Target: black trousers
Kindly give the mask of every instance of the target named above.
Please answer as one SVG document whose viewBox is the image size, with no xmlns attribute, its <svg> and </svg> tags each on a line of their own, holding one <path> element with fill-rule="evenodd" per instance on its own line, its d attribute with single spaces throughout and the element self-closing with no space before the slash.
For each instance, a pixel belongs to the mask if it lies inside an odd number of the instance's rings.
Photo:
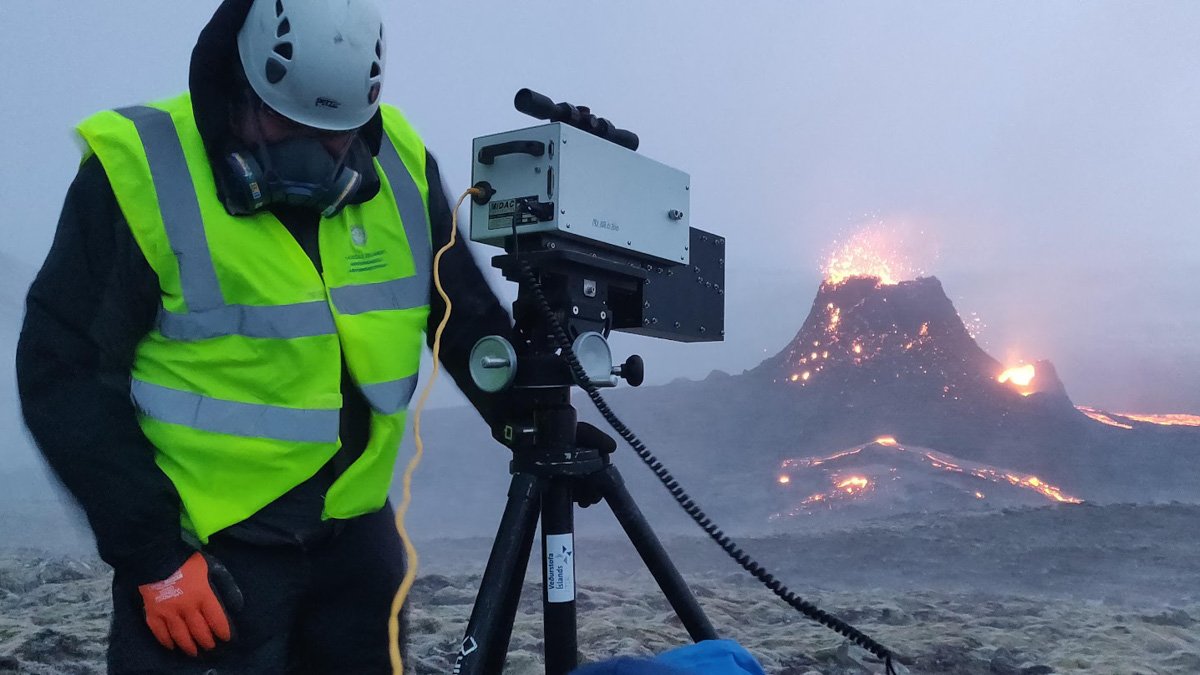
<svg viewBox="0 0 1200 675">
<path fill-rule="evenodd" d="M 257 675 L 390 674 L 387 625 L 391 602 L 404 574 L 404 551 L 389 507 L 376 513 L 345 521 L 342 530 L 321 544 L 306 547 L 253 545 L 215 534 L 205 549 L 226 566 L 244 595 L 244 609 L 231 615 L 234 639 L 195 659 L 160 646 L 147 628 L 138 589 L 116 576 L 113 587 L 114 608 L 108 655 L 108 672 L 117 675 L 181 674 L 196 675 L 253 674 Z"/>
</svg>

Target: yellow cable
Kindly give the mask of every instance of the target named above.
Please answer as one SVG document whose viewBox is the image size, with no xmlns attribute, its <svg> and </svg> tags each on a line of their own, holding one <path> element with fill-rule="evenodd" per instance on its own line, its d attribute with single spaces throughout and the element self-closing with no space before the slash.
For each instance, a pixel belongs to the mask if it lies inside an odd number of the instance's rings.
<svg viewBox="0 0 1200 675">
<path fill-rule="evenodd" d="M 457 214 L 463 202 L 468 196 L 481 193 L 475 188 L 470 188 L 460 196 L 452 213 L 452 225 L 449 242 L 438 251 L 433 261 L 433 283 L 446 306 L 445 313 L 436 329 L 433 345 L 433 365 L 431 375 L 423 390 L 413 413 L 413 425 L 416 450 L 404 473 L 402 499 L 395 513 L 396 528 L 403 542 L 407 560 L 405 575 L 392 603 L 388 626 L 389 636 L 389 649 L 393 675 L 403 675 L 404 669 L 399 646 L 400 636 L 399 615 L 416 577 L 418 566 L 418 554 L 407 533 L 404 520 L 411 501 L 411 491 L 412 477 L 423 455 L 424 449 L 420 431 L 421 415 L 439 373 L 441 340 L 452 311 L 452 302 L 441 284 L 440 263 L 443 255 L 455 245 L 457 237 Z"/>
</svg>

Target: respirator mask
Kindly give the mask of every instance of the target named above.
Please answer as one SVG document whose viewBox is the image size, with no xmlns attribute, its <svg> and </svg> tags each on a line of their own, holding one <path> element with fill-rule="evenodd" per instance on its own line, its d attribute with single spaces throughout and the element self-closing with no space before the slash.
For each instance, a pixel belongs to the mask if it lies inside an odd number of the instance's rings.
<svg viewBox="0 0 1200 675">
<path fill-rule="evenodd" d="M 222 179 L 221 194 L 227 211 L 233 215 L 249 215 L 278 206 L 304 207 L 319 212 L 325 217 L 335 217 L 346 205 L 367 202 L 378 190 L 378 178 L 375 174 L 372 159 L 364 141 L 355 134 L 339 157 L 333 157 L 319 139 L 310 137 L 294 138 L 271 144 L 261 143 L 253 150 L 237 149 L 226 154 L 224 171 L 219 172 Z"/>
</svg>

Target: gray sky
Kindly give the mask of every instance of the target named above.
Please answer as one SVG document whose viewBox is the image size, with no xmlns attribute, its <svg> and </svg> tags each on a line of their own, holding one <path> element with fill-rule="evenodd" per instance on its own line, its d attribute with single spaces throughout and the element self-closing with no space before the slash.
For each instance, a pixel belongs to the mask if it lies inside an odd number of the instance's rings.
<svg viewBox="0 0 1200 675">
<path fill-rule="evenodd" d="M 922 269 L 941 278 L 961 314 L 977 313 L 987 325 L 983 345 L 998 359 L 1051 359 L 1077 402 L 1130 410 L 1200 412 L 1200 226 L 1200 2 L 684 2 L 565 3 L 542 0 L 517 3 L 451 2 L 387 3 L 391 55 L 383 99 L 404 109 L 439 158 L 452 194 L 468 187 L 471 138 L 534 123 L 511 109 L 512 94 L 523 85 L 583 105 L 640 134 L 643 153 L 692 174 L 692 224 L 728 236 L 728 342 L 698 347 L 624 336 L 613 341 L 618 355 L 635 350 L 647 357 L 650 383 L 704 376 L 715 367 L 737 373 L 780 349 L 800 326 L 820 280 L 819 265 L 835 240 L 876 219 L 908 232 L 906 245 Z M 69 129 L 92 111 L 168 96 L 186 86 L 187 63 L 195 36 L 218 3 L 127 0 L 117 3 L 0 0 L 0 121 L 6 130 L 0 183 L 8 220 L 0 251 L 36 269 L 49 246 L 58 209 L 79 157 Z"/>
</svg>

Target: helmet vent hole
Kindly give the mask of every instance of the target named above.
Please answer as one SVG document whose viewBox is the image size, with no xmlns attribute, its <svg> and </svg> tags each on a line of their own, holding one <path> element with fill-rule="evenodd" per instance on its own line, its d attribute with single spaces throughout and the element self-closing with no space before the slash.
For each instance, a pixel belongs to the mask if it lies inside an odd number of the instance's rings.
<svg viewBox="0 0 1200 675">
<path fill-rule="evenodd" d="M 268 59 L 265 68 L 265 74 L 267 79 L 270 84 L 277 84 L 287 75 L 287 67 L 277 59 L 273 57 Z"/>
<path fill-rule="evenodd" d="M 283 20 L 279 23 L 276 36 L 280 38 L 290 33 L 291 31 L 290 22 L 287 18 L 283 18 Z"/>
<path fill-rule="evenodd" d="M 273 48 L 274 53 L 287 60 L 291 60 L 293 57 L 293 44 L 290 42 L 281 42 Z"/>
<path fill-rule="evenodd" d="M 379 63 L 375 62 L 372 66 L 370 74 L 370 78 L 375 78 L 380 76 L 382 71 Z"/>
<path fill-rule="evenodd" d="M 376 42 L 375 51 L 377 58 L 382 58 L 382 51 L 383 47 L 382 44 L 382 40 Z"/>
<path fill-rule="evenodd" d="M 276 0 L 275 7 L 276 16 L 279 17 L 283 16 L 284 10 L 282 0 Z"/>
</svg>

